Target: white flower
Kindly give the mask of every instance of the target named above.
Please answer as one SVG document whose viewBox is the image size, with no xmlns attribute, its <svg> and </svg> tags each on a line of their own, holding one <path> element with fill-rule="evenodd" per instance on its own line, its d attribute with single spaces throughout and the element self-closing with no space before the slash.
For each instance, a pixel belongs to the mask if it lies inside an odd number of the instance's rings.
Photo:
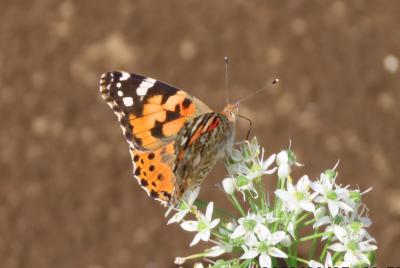
<svg viewBox="0 0 400 268">
<path fill-rule="evenodd" d="M 181 227 L 185 230 L 191 232 L 198 232 L 191 243 L 190 246 L 192 246 L 196 244 L 201 240 L 206 241 L 208 241 L 210 237 L 210 230 L 217 226 L 220 221 L 220 219 L 216 219 L 212 220 L 213 206 L 213 202 L 211 202 L 207 205 L 206 214 L 207 215 L 199 214 L 198 216 L 198 220 L 196 221 L 186 221 L 181 224 Z"/>
<path fill-rule="evenodd" d="M 195 263 L 193 268 L 204 268 L 203 264 L 201 263 Z"/>
<path fill-rule="evenodd" d="M 232 177 L 228 177 L 222 180 L 222 185 L 225 192 L 230 195 L 234 193 L 236 189 L 235 182 L 233 178 Z"/>
<path fill-rule="evenodd" d="M 253 180 L 260 178 L 263 174 L 271 174 L 275 172 L 277 168 L 276 167 L 270 168 L 271 164 L 274 162 L 276 155 L 274 154 L 264 160 L 264 150 L 259 148 L 260 147 L 255 138 L 250 142 L 246 142 L 240 147 L 240 151 L 234 149 L 230 155 L 228 161 L 227 169 L 230 175 L 235 176 L 235 185 L 237 190 L 243 191 L 247 190 L 256 192 L 253 185 Z M 231 182 L 227 181 L 228 191 L 232 190 L 231 186 Z"/>
<path fill-rule="evenodd" d="M 239 225 L 236 228 L 230 236 L 231 239 L 235 239 L 241 237 L 251 235 L 255 233 L 259 233 L 268 230 L 268 228 L 264 225 L 265 219 L 261 216 L 253 213 L 249 213 L 246 217 L 243 217 L 238 220 Z"/>
<path fill-rule="evenodd" d="M 258 234 L 257 236 L 251 234 L 246 240 L 246 245 L 242 246 L 244 253 L 240 258 L 243 259 L 253 259 L 257 257 L 260 265 L 260 267 L 272 267 L 271 257 L 284 258 L 288 257 L 285 253 L 276 247 L 275 246 L 279 243 L 284 240 L 286 236 L 285 232 L 280 231 L 272 233 L 267 229 Z"/>
<path fill-rule="evenodd" d="M 338 213 L 340 208 L 346 211 L 352 211 L 353 209 L 343 201 L 348 195 L 348 190 L 339 186 L 335 184 L 334 179 L 330 177 L 323 173 L 322 173 L 319 181 L 311 183 L 311 187 L 315 192 L 319 194 L 314 201 L 318 203 L 327 203 L 330 213 L 334 218 Z"/>
<path fill-rule="evenodd" d="M 305 175 L 297 182 L 296 187 L 292 184 L 291 180 L 288 180 L 287 185 L 287 190 L 279 189 L 274 192 L 284 203 L 286 208 L 290 211 L 294 211 L 298 213 L 304 210 L 306 211 L 313 212 L 315 209 L 314 205 L 312 202 L 316 195 L 316 193 L 312 194 L 309 193 L 310 183 L 309 179 L 307 175 Z"/>
<path fill-rule="evenodd" d="M 270 165 L 274 162 L 275 154 L 271 155 L 268 159 L 264 160 L 264 151 L 262 150 L 260 158 L 253 159 L 252 166 L 248 167 L 246 163 L 237 163 L 229 167 L 230 173 L 235 175 L 235 185 L 238 190 L 242 192 L 244 197 L 244 191 L 249 191 L 254 194 L 255 198 L 259 195 L 255 189 L 253 182 L 255 179 L 259 179 L 262 175 L 267 174 L 271 174 L 276 171 L 276 167 L 269 169 Z"/>
<path fill-rule="evenodd" d="M 178 223 L 191 211 L 193 204 L 197 197 L 199 193 L 200 189 L 200 187 L 196 187 L 196 188 L 186 191 L 184 196 L 181 201 L 179 205 L 178 211 L 175 215 L 171 217 L 167 223 L 168 224 L 174 223 L 174 222 Z M 168 210 L 167 215 L 169 212 Z"/>
<path fill-rule="evenodd" d="M 254 162 L 251 168 L 249 168 L 245 165 L 242 166 L 242 174 L 246 176 L 248 179 L 252 180 L 256 178 L 260 177 L 265 174 L 272 174 L 276 171 L 276 167 L 272 168 L 273 169 L 268 169 L 270 165 L 274 162 L 275 156 L 275 154 L 272 154 L 269 158 L 265 160 L 263 159 L 264 155 L 264 151 L 262 149 L 261 158 L 258 158 L 254 159 Z"/>
<path fill-rule="evenodd" d="M 366 254 L 370 251 L 374 251 L 378 248 L 374 245 L 370 244 L 372 241 L 369 240 L 363 241 L 361 239 L 350 232 L 343 227 L 336 225 L 333 229 L 335 237 L 340 241 L 329 246 L 329 250 L 330 249 L 337 252 L 345 252 L 344 257 L 344 262 L 347 265 L 352 266 L 360 264 L 365 264 L 370 265 L 370 262 Z"/>
</svg>

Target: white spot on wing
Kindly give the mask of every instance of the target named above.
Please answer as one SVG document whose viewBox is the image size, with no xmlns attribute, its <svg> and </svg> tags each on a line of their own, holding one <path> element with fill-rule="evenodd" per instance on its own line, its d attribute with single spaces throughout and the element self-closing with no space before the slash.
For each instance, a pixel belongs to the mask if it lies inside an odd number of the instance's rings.
<svg viewBox="0 0 400 268">
<path fill-rule="evenodd" d="M 138 87 L 137 90 L 137 95 L 142 96 L 146 95 L 148 90 L 148 88 L 144 87 Z"/>
<path fill-rule="evenodd" d="M 156 80 L 152 78 L 148 77 L 144 80 L 146 81 L 153 84 L 157 81 Z"/>
<path fill-rule="evenodd" d="M 147 94 L 148 89 L 149 89 L 155 85 L 153 84 L 157 81 L 155 79 L 149 78 L 145 78 L 141 83 L 137 89 L 136 92 L 138 96 L 143 96 Z"/>
<path fill-rule="evenodd" d="M 120 89 L 118 92 L 117 90 L 117 95 L 120 97 L 124 96 L 123 95 L 123 93 Z"/>
<path fill-rule="evenodd" d="M 128 107 L 129 107 L 133 105 L 133 98 L 131 97 L 125 97 L 122 99 L 125 106 Z"/>
<path fill-rule="evenodd" d="M 129 79 L 131 75 L 127 72 L 121 72 L 121 77 L 119 79 L 122 81 Z"/>
<path fill-rule="evenodd" d="M 117 88 L 120 88 L 121 87 L 121 83 L 119 81 L 116 85 Z"/>
</svg>

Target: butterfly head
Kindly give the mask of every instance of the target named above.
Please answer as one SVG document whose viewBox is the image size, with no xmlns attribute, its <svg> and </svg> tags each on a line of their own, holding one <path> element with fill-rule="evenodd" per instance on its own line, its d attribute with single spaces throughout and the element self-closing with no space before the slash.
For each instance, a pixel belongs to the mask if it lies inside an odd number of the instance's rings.
<svg viewBox="0 0 400 268">
<path fill-rule="evenodd" d="M 222 113 L 223 114 L 227 117 L 229 121 L 233 122 L 237 120 L 236 119 L 238 115 L 239 106 L 239 102 L 237 102 L 233 104 L 227 104 Z"/>
</svg>

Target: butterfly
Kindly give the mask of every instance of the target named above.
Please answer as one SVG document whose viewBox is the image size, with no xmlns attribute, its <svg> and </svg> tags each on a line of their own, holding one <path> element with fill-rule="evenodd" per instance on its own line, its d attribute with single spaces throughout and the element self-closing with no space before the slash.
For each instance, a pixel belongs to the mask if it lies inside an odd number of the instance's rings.
<svg viewBox="0 0 400 268">
<path fill-rule="evenodd" d="M 177 204 L 187 191 L 197 188 L 215 165 L 218 159 L 222 158 L 231 150 L 234 141 L 236 120 L 238 115 L 238 104 L 229 104 L 220 112 L 214 112 L 206 104 L 182 90 L 151 78 L 132 73 L 121 71 L 113 71 L 102 74 L 100 81 L 100 89 L 101 95 L 117 116 L 121 127 L 128 143 L 133 165 L 133 175 L 148 195 L 166 204 Z"/>
</svg>

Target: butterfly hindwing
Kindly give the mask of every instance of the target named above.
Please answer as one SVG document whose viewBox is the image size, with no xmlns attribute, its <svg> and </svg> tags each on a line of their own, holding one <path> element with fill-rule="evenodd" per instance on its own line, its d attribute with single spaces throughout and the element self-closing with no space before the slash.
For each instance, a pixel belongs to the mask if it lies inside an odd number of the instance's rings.
<svg viewBox="0 0 400 268">
<path fill-rule="evenodd" d="M 134 168 L 134 176 L 150 196 L 159 200 L 169 202 L 174 192 L 176 179 L 172 169 L 173 169 L 175 160 L 175 152 L 174 143 L 172 142 L 154 151 L 139 151 L 133 148 L 130 149 Z"/>
<path fill-rule="evenodd" d="M 100 90 L 103 97 L 119 118 L 121 126 L 130 146 L 139 150 L 155 150 L 173 141 L 176 135 L 186 122 L 199 115 L 212 110 L 205 104 L 183 91 L 154 79 L 135 74 L 119 71 L 113 71 L 102 75 L 100 83 Z"/>
</svg>

